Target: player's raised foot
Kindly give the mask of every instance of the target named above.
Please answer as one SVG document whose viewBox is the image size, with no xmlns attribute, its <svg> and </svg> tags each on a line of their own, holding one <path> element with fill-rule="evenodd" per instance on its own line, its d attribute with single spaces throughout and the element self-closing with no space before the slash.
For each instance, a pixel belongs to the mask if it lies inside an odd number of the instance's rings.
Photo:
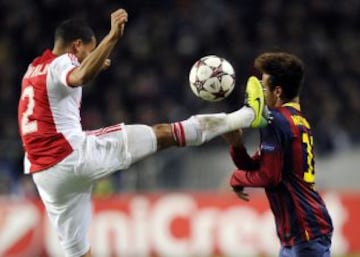
<svg viewBox="0 0 360 257">
<path fill-rule="evenodd" d="M 246 87 L 245 103 L 248 107 L 252 108 L 255 114 L 255 119 L 251 122 L 250 127 L 255 128 L 257 128 L 266 127 L 268 123 L 268 117 L 267 119 L 268 112 L 265 107 L 265 103 L 264 94 L 263 88 L 260 82 L 255 76 L 252 76 L 248 79 Z"/>
</svg>

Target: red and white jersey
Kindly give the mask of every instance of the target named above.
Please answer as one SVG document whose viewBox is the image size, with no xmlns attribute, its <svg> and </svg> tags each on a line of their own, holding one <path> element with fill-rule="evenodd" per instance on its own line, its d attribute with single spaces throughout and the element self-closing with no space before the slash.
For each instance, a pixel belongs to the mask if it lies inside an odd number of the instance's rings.
<svg viewBox="0 0 360 257">
<path fill-rule="evenodd" d="M 79 65 L 77 58 L 71 54 L 66 54 L 56 57 L 50 50 L 46 50 L 42 55 L 33 60 L 23 78 L 22 83 L 21 95 L 18 107 L 18 122 L 21 136 L 25 152 L 25 173 L 34 173 L 49 168 L 62 160 L 76 149 L 79 145 L 84 140 L 85 134 L 82 130 L 80 119 L 80 106 L 82 94 L 82 87 L 70 87 L 67 80 L 71 71 Z"/>
</svg>

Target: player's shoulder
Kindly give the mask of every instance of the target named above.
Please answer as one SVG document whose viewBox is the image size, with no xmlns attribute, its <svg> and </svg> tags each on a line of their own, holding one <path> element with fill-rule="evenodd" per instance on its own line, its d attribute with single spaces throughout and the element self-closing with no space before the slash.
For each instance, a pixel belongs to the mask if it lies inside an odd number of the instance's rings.
<svg viewBox="0 0 360 257">
<path fill-rule="evenodd" d="M 269 124 L 268 128 L 271 130 L 273 130 L 273 133 L 281 134 L 283 135 L 287 135 L 292 134 L 291 129 L 291 119 L 282 108 L 284 107 L 279 107 L 281 108 L 277 108 L 271 109 L 271 112 L 273 117 L 273 121 Z"/>
<path fill-rule="evenodd" d="M 301 113 L 300 109 L 297 109 L 290 106 L 283 106 L 271 110 L 273 117 L 273 121 L 271 125 L 275 128 L 275 129 L 280 130 L 286 133 L 292 133 L 291 131 L 296 127 L 301 126 L 299 127 L 304 127 L 307 129 L 311 129 L 310 125 L 306 118 Z"/>
<path fill-rule="evenodd" d="M 65 53 L 63 54 L 58 56 L 53 60 L 52 65 L 56 66 L 59 65 L 68 64 L 72 64 L 74 66 L 78 66 L 80 65 L 78 59 L 74 54 L 70 53 Z"/>
<path fill-rule="evenodd" d="M 274 124 L 277 124 L 281 126 L 281 125 L 285 125 L 289 123 L 289 119 L 288 118 L 284 113 L 283 107 L 278 108 L 272 109 L 271 108 L 271 112 L 273 117 Z"/>
<path fill-rule="evenodd" d="M 32 66 L 36 66 L 42 64 L 48 63 L 55 59 L 57 57 L 50 51 L 52 50 L 46 49 L 41 55 L 34 58 L 31 63 Z"/>
</svg>

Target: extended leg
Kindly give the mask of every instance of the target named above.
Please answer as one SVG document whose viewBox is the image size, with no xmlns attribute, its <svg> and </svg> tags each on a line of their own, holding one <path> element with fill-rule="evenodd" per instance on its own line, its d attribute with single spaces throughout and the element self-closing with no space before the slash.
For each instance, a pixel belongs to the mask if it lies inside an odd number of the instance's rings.
<svg viewBox="0 0 360 257">
<path fill-rule="evenodd" d="M 172 126 L 174 137 L 179 146 L 192 145 L 199 145 L 227 132 L 229 132 L 241 128 L 246 128 L 250 127 L 255 128 L 263 127 L 267 125 L 267 120 L 265 108 L 265 103 L 263 89 L 259 80 L 254 77 L 250 77 L 247 83 L 245 105 L 240 109 L 234 112 L 228 114 L 224 113 L 213 114 L 195 115 L 184 121 L 173 123 Z"/>
</svg>

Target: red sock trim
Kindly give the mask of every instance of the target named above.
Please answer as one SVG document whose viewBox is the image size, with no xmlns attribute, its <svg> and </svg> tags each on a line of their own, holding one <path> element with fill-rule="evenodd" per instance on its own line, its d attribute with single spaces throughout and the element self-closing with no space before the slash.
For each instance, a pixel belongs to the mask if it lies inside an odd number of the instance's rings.
<svg viewBox="0 0 360 257">
<path fill-rule="evenodd" d="M 181 140 L 183 144 L 181 145 L 184 146 L 186 145 L 185 133 L 184 130 L 182 123 L 179 122 L 180 131 L 181 139 L 183 140 Z"/>
<path fill-rule="evenodd" d="M 182 122 L 176 122 L 171 124 L 172 129 L 174 138 L 177 143 L 178 146 L 184 146 L 186 145 L 185 134 L 183 126 L 181 123 Z"/>
</svg>

